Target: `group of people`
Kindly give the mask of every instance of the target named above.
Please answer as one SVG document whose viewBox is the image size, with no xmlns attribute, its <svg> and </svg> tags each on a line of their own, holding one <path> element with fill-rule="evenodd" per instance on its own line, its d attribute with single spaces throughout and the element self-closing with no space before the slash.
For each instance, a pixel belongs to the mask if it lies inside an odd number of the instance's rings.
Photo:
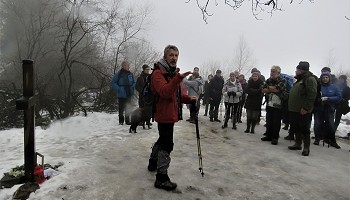
<svg viewBox="0 0 350 200">
<path fill-rule="evenodd" d="M 251 71 L 251 75 L 247 82 L 244 76 L 236 71 L 229 74 L 229 78 L 224 80 L 221 70 L 217 70 L 214 76 L 208 74 L 208 79 L 204 81 L 200 75 L 198 66 L 192 71 L 181 73 L 177 65 L 179 50 L 175 45 L 167 45 L 164 50 L 163 58 L 158 62 L 154 64 L 154 68 L 150 79 L 152 92 L 157 96 L 154 112 L 154 117 L 158 127 L 159 137 L 153 146 L 148 163 L 148 171 L 157 171 L 154 186 L 161 189 L 174 190 L 178 185 L 171 181 L 168 175 L 168 170 L 171 160 L 170 156 L 174 145 L 173 140 L 174 124 L 182 119 L 183 104 L 189 104 L 190 117 L 187 121 L 193 123 L 198 114 L 201 99 L 205 108 L 204 115 L 209 115 L 210 122 L 221 122 L 218 117 L 220 104 L 223 97 L 225 108 L 225 114 L 222 129 L 227 128 L 230 119 L 232 123 L 232 129 L 237 129 L 236 123 L 242 123 L 242 109 L 246 108 L 247 120 L 246 133 L 255 133 L 255 126 L 259 124 L 264 97 L 266 104 L 266 132 L 261 140 L 270 142 L 274 145 L 278 144 L 280 130 L 283 119 L 289 119 L 283 122 L 290 125 L 289 133 L 295 141 L 294 145 L 287 147 L 291 150 L 302 150 L 302 156 L 308 156 L 310 152 L 310 132 L 312 117 L 314 115 L 315 146 L 322 139 L 327 141 L 333 147 L 340 148 L 336 142 L 335 135 L 336 128 L 339 123 L 334 123 L 334 117 L 339 120 L 342 114 L 346 114 L 339 106 L 340 104 L 348 108 L 348 99 L 345 88 L 347 87 L 346 76 L 340 76 L 337 84 L 333 83 L 331 72 L 322 72 L 320 78 L 316 78 L 309 70 L 309 62 L 301 61 L 296 67 L 293 87 L 288 88 L 287 80 L 281 74 L 281 67 L 272 65 L 270 72 L 270 76 L 267 80 L 255 67 Z M 119 124 L 129 123 L 127 113 L 124 118 L 125 107 L 134 94 L 134 86 L 141 95 L 143 86 L 151 68 L 145 64 L 141 74 L 135 83 L 133 75 L 129 70 L 129 62 L 122 62 L 122 68 L 113 78 L 111 82 L 112 87 L 116 90 L 119 103 Z M 139 97 L 139 107 L 145 106 L 140 95 Z M 189 78 L 185 77 L 191 74 Z"/>
</svg>

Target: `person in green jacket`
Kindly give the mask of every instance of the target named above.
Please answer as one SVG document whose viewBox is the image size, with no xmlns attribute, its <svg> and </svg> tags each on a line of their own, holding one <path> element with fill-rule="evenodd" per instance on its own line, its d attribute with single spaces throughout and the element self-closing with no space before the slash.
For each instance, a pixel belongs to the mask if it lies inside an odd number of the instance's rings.
<svg viewBox="0 0 350 200">
<path fill-rule="evenodd" d="M 302 156 L 308 156 L 310 151 L 310 130 L 312 117 L 312 113 L 314 108 L 314 104 L 317 94 L 317 81 L 309 70 L 309 62 L 301 61 L 296 68 L 295 77 L 297 81 L 294 84 L 290 91 L 288 103 L 288 108 L 290 112 L 290 127 L 291 131 L 295 132 L 295 145 L 287 147 L 291 150 L 301 150 L 302 148 L 301 144 L 304 143 L 304 148 L 302 152 Z"/>
</svg>

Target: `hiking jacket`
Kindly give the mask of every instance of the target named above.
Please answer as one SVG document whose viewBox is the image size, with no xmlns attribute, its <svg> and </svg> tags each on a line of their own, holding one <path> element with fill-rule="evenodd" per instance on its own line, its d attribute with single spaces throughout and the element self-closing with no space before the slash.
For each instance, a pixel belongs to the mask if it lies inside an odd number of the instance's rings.
<svg viewBox="0 0 350 200">
<path fill-rule="evenodd" d="M 291 89 L 289 94 L 288 105 L 288 110 L 292 112 L 295 112 L 300 113 L 301 109 L 302 108 L 308 112 L 308 113 L 312 113 L 312 112 L 314 108 L 314 104 L 317 94 L 317 83 L 316 78 L 312 77 L 312 73 L 308 71 L 306 71 L 306 72 L 295 77 L 297 81 L 296 81 Z"/>
<path fill-rule="evenodd" d="M 191 79 L 183 79 L 183 83 L 184 83 L 187 89 L 189 97 L 190 96 L 196 96 L 198 98 L 202 93 L 203 87 L 202 80 L 199 78 L 193 78 Z"/>
<path fill-rule="evenodd" d="M 214 76 L 209 83 L 208 89 L 209 94 L 209 98 L 210 98 L 215 102 L 220 102 L 221 100 L 222 94 L 222 90 L 224 82 L 224 79 L 220 76 L 214 75 Z"/>
<path fill-rule="evenodd" d="M 249 110 L 254 110 L 259 111 L 261 110 L 262 100 L 263 95 L 262 92 L 263 81 L 260 78 L 256 81 L 252 80 L 254 79 L 249 79 L 245 91 L 247 95 L 246 101 L 245 104 L 245 108 Z"/>
<path fill-rule="evenodd" d="M 180 91 L 181 86 L 182 78 L 179 73 L 176 73 L 175 76 L 172 75 L 161 68 L 154 71 L 151 78 L 151 88 L 153 93 L 157 95 L 155 115 L 155 121 L 159 123 L 174 123 L 182 119 L 182 103 L 190 103 L 190 96 Z"/>
<path fill-rule="evenodd" d="M 142 92 L 146 82 L 147 77 L 149 74 L 142 72 L 138 78 L 137 79 L 136 83 L 135 88 L 139 95 L 139 100 L 138 98 L 139 106 L 140 107 L 144 107 L 145 105 L 143 98 L 143 96 Z"/>
<path fill-rule="evenodd" d="M 240 102 L 243 103 L 246 101 L 246 94 L 245 90 L 247 85 L 247 81 L 244 79 L 241 81 L 239 80 L 240 83 L 242 88 L 243 92 L 240 98 Z"/>
<path fill-rule="evenodd" d="M 239 81 L 233 81 L 233 83 L 230 79 L 228 80 L 227 80 L 223 87 L 222 91 L 224 99 L 224 102 L 231 103 L 238 103 L 240 100 L 241 95 L 242 97 L 243 91 L 243 90 Z M 234 96 L 228 96 L 228 92 L 234 92 L 237 94 Z"/>
<path fill-rule="evenodd" d="M 322 81 L 322 77 L 324 76 L 328 76 L 330 81 L 327 83 L 323 83 L 321 80 L 321 91 L 322 97 L 328 97 L 326 101 L 322 101 L 322 103 L 314 109 L 317 110 L 323 110 L 329 107 L 333 110 L 335 109 L 336 105 L 342 98 L 342 96 L 339 90 L 335 84 L 332 84 L 332 79 L 331 75 L 327 72 L 325 74 L 325 72 L 321 74 L 320 78 Z"/>
<path fill-rule="evenodd" d="M 134 95 L 135 80 L 134 79 L 133 74 L 129 71 L 127 71 L 122 68 L 122 69 L 117 72 L 113 77 L 110 83 L 112 88 L 114 89 L 118 98 L 123 98 L 125 99 L 130 97 Z"/>
<path fill-rule="evenodd" d="M 283 78 L 279 76 L 280 77 L 272 78 L 268 78 L 265 83 L 263 87 L 263 88 L 267 88 L 269 86 L 275 86 L 278 91 L 277 93 L 266 93 L 268 97 L 267 106 L 280 109 L 282 108 L 283 101 L 287 100 L 288 98 L 288 94 L 286 91 L 287 83 L 286 79 Z"/>
<path fill-rule="evenodd" d="M 136 91 L 140 94 L 138 95 L 143 95 L 141 94 L 144 86 L 146 82 L 146 79 L 149 74 L 147 74 L 143 72 L 142 71 L 140 75 L 137 79 L 135 87 Z"/>
</svg>

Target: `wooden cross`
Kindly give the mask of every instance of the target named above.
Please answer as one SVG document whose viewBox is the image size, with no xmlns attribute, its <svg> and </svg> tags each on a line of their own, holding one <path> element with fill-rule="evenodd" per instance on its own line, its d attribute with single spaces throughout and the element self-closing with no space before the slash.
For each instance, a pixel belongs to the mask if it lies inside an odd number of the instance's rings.
<svg viewBox="0 0 350 200">
<path fill-rule="evenodd" d="M 24 110 L 24 159 L 25 175 L 26 181 L 34 182 L 34 169 L 37 162 L 36 160 L 35 145 L 35 104 L 36 98 L 34 94 L 34 85 L 33 60 L 22 60 L 23 76 L 23 96 L 16 101 L 16 110 Z"/>
</svg>

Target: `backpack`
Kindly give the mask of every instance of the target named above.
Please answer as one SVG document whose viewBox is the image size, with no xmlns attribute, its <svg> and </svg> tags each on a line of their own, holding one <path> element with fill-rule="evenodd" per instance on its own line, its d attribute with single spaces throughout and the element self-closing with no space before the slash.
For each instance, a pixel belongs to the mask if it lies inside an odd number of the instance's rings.
<svg viewBox="0 0 350 200">
<path fill-rule="evenodd" d="M 281 72 L 280 76 L 285 79 L 286 79 L 287 83 L 286 92 L 289 94 L 290 91 L 293 86 L 293 77 L 289 75 L 282 73 Z"/>
<path fill-rule="evenodd" d="M 317 83 L 317 92 L 316 97 L 314 103 L 314 107 L 316 107 L 320 105 L 322 101 L 321 99 L 322 95 L 321 92 L 322 94 L 321 89 L 321 83 L 320 79 L 315 75 L 313 74 L 310 76 L 304 77 L 302 80 L 303 83 L 302 83 L 305 90 L 306 85 L 304 84 L 306 79 L 310 77 L 316 78 L 315 79 Z"/>
<path fill-rule="evenodd" d="M 152 108 L 152 122 L 154 122 L 154 116 L 156 109 L 156 104 L 158 100 L 158 94 L 154 94 L 151 88 L 151 81 L 153 73 L 155 70 L 159 70 L 159 68 L 157 64 L 154 64 L 154 68 L 152 70 L 151 74 L 148 75 L 145 80 L 145 83 L 142 90 L 141 95 L 144 102 L 145 106 L 151 106 Z"/>
<path fill-rule="evenodd" d="M 146 106 L 153 106 L 155 104 L 157 97 L 157 95 L 155 94 L 153 94 L 151 87 L 151 82 L 152 76 L 155 70 L 159 70 L 159 68 L 157 64 L 155 63 L 153 68 L 150 70 L 152 70 L 151 74 L 148 75 L 145 80 L 144 85 L 142 89 L 141 95 L 142 93 L 142 98 Z"/>
</svg>

